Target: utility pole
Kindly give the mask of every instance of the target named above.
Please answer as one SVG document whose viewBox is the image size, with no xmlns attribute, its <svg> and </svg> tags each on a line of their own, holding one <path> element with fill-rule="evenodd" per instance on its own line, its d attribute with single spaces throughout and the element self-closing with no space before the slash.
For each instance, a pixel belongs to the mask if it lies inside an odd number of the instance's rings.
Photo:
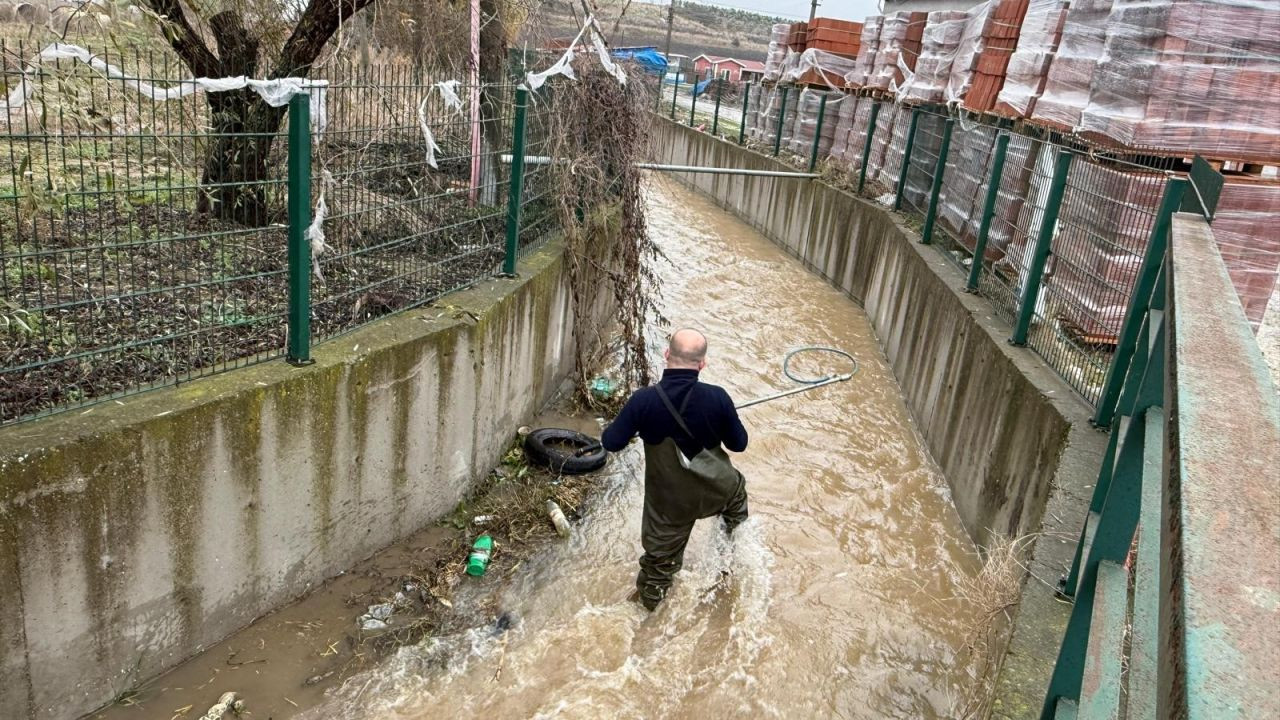
<svg viewBox="0 0 1280 720">
<path fill-rule="evenodd" d="M 670 69 L 670 55 L 672 34 L 675 4 L 675 0 L 671 0 L 668 10 L 666 34 L 664 53 L 664 57 L 668 62 L 668 69 Z"/>
<path fill-rule="evenodd" d="M 812 23 L 816 15 L 816 11 L 819 4 L 819 0 L 811 0 L 811 10 L 809 18 L 809 22 Z"/>
</svg>

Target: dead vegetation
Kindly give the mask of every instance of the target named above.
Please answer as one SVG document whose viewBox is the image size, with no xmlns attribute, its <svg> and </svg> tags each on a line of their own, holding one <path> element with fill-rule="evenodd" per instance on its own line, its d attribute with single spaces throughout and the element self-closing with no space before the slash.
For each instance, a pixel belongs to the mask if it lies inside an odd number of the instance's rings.
<svg viewBox="0 0 1280 720">
<path fill-rule="evenodd" d="M 554 500 L 571 520 L 580 518 L 600 475 L 557 475 L 543 468 L 531 466 L 517 440 L 498 467 L 480 484 L 473 496 L 459 505 L 441 524 L 453 530 L 448 539 L 432 548 L 428 561 L 416 566 L 412 572 L 394 579 L 382 594 L 350 598 L 349 605 L 359 606 L 381 602 L 395 602 L 397 592 L 410 603 L 397 612 L 396 620 L 387 631 L 353 633 L 348 640 L 353 652 L 340 674 L 345 677 L 369 666 L 401 646 L 417 643 L 431 636 L 451 633 L 480 624 L 504 622 L 497 592 L 490 593 L 464 612 L 455 609 L 454 595 L 467 579 L 464 571 L 471 544 L 478 535 L 487 533 L 495 540 L 495 550 L 485 577 L 501 580 L 514 574 L 527 559 L 557 537 L 544 506 L 547 500 Z"/>
<path fill-rule="evenodd" d="M 634 164 L 644 160 L 649 152 L 648 106 L 652 96 L 641 82 L 622 84 L 595 64 L 580 72 L 577 82 L 556 87 L 557 112 L 551 118 L 551 156 L 560 160 L 551 166 L 556 212 L 567 242 L 570 280 L 576 317 L 583 318 L 599 314 L 600 290 L 603 286 L 621 341 L 611 348 L 590 322 L 575 322 L 576 375 L 581 403 L 592 408 L 598 403 L 589 390 L 592 370 L 600 365 L 603 355 L 614 349 L 621 396 L 652 381 L 644 330 L 650 319 L 662 322 L 655 301 L 661 287 L 653 265 L 660 252 L 648 235 L 638 170 Z"/>
</svg>

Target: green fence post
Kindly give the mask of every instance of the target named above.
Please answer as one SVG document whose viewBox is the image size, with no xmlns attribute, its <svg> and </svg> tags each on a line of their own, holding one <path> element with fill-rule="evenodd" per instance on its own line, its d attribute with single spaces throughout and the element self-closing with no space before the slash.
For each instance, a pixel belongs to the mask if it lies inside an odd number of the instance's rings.
<svg viewBox="0 0 1280 720">
<path fill-rule="evenodd" d="M 1188 187 L 1187 179 L 1169 177 L 1166 181 L 1161 202 L 1150 233 L 1149 242 L 1130 297 L 1126 313 L 1092 423 L 1096 426 L 1107 427 L 1111 425 L 1122 386 L 1137 347 L 1136 342 L 1142 320 L 1148 309 L 1151 292 L 1165 257 L 1172 215 L 1179 208 Z"/>
<path fill-rule="evenodd" d="M 718 134 L 718 119 L 721 103 L 721 99 L 723 83 L 723 78 L 717 78 L 716 85 L 717 89 L 713 117 L 713 122 L 712 135 L 714 136 Z"/>
<path fill-rule="evenodd" d="M 297 94 L 289 101 L 288 156 L 287 165 L 288 185 L 287 189 L 289 294 L 287 360 L 292 365 L 304 365 L 312 363 L 310 355 L 310 288 L 311 258 L 307 229 L 311 222 L 311 155 L 310 96 L 305 94 Z"/>
<path fill-rule="evenodd" d="M 819 112 L 817 117 L 808 168 L 808 172 L 814 172 L 816 165 L 824 119 L 828 96 L 825 93 L 820 100 Z"/>
<path fill-rule="evenodd" d="M 655 113 L 660 111 L 662 103 L 662 91 L 665 78 L 665 74 L 659 77 L 657 87 L 655 106 Z"/>
<path fill-rule="evenodd" d="M 913 109 L 906 140 L 896 189 L 895 200 L 893 208 L 896 211 L 900 210 L 905 188 L 906 180 L 909 169 L 911 156 L 920 113 L 920 108 Z"/>
<path fill-rule="evenodd" d="M 693 128 L 695 121 L 695 113 L 698 94 L 699 94 L 697 90 L 699 84 L 696 78 L 691 86 L 691 103 L 689 121 L 689 126 Z"/>
<path fill-rule="evenodd" d="M 775 136 L 775 141 L 773 151 L 773 156 L 776 157 L 779 153 L 781 139 L 785 117 L 786 103 L 788 95 L 788 87 L 781 87 L 781 101 Z"/>
<path fill-rule="evenodd" d="M 873 144 L 873 140 L 877 124 L 878 115 L 882 104 L 878 102 L 873 102 L 869 120 L 858 184 L 858 192 L 861 193 L 864 188 L 870 152 Z"/>
<path fill-rule="evenodd" d="M 751 84 L 744 84 L 744 96 L 742 112 L 740 120 L 739 142 L 740 146 L 745 144 L 745 133 Z"/>
<path fill-rule="evenodd" d="M 977 292 L 979 285 L 979 280 L 992 221 L 998 196 L 1001 179 L 1011 135 L 1002 132 L 997 135 L 996 144 L 982 214 L 966 289 L 967 292 Z"/>
<path fill-rule="evenodd" d="M 677 70 L 673 87 L 673 97 L 671 107 L 671 112 L 670 116 L 672 120 L 674 120 L 679 87 L 680 85 L 680 72 Z"/>
<path fill-rule="evenodd" d="M 525 160 L 525 138 L 528 91 L 523 88 L 517 88 L 515 96 L 515 114 L 513 126 L 512 155 L 506 229 L 506 246 L 503 267 L 503 274 L 510 276 L 515 274 L 521 221 L 523 180 Z"/>
<path fill-rule="evenodd" d="M 1071 151 L 1061 148 L 1058 154 L 1041 225 L 1028 269 L 1020 305 L 1018 318 L 1010 342 L 1017 346 L 1025 346 L 1041 285 L 1043 272 L 1048 256 L 1066 186 L 1067 176 L 1073 155 Z"/>
<path fill-rule="evenodd" d="M 943 179 L 954 123 L 954 119 L 948 118 L 945 123 L 939 152 L 936 164 L 930 197 L 922 230 L 921 243 L 930 244 L 937 212 L 937 204 Z"/>
</svg>

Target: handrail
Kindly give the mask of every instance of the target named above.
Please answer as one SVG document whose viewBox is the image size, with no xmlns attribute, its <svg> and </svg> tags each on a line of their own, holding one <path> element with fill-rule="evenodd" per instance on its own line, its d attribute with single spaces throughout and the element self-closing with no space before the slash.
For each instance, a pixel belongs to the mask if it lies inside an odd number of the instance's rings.
<svg viewBox="0 0 1280 720">
<path fill-rule="evenodd" d="M 1280 492 L 1280 400 L 1226 270 L 1208 222 L 1199 214 L 1177 213 L 1173 218 L 1157 276 L 1133 314 L 1132 359 L 1120 390 L 1110 440 L 1073 566 L 1060 591 L 1075 601 L 1040 717 L 1181 717 L 1193 719 L 1280 717 Z"/>
</svg>

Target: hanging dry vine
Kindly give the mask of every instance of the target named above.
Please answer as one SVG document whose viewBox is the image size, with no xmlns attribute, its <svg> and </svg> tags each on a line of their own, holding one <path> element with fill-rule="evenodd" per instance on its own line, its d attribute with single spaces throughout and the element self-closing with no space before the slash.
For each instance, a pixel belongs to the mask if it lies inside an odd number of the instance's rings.
<svg viewBox="0 0 1280 720">
<path fill-rule="evenodd" d="M 601 287 L 617 318 L 618 343 L 603 343 L 593 322 L 575 322 L 575 373 L 581 398 L 590 405 L 597 404 L 587 390 L 590 373 L 602 359 L 601 353 L 619 349 L 619 378 L 626 392 L 650 383 L 651 375 L 645 339 L 645 323 L 652 318 L 660 320 L 655 300 L 661 286 L 652 266 L 660 252 L 647 233 L 640 174 L 635 164 L 647 158 L 649 139 L 643 86 L 633 82 L 622 85 L 598 67 L 581 63 L 576 82 L 557 83 L 550 123 L 551 157 L 558 159 L 551 169 L 560 223 L 566 238 L 570 282 L 576 318 L 584 319 L 600 314 Z"/>
</svg>

